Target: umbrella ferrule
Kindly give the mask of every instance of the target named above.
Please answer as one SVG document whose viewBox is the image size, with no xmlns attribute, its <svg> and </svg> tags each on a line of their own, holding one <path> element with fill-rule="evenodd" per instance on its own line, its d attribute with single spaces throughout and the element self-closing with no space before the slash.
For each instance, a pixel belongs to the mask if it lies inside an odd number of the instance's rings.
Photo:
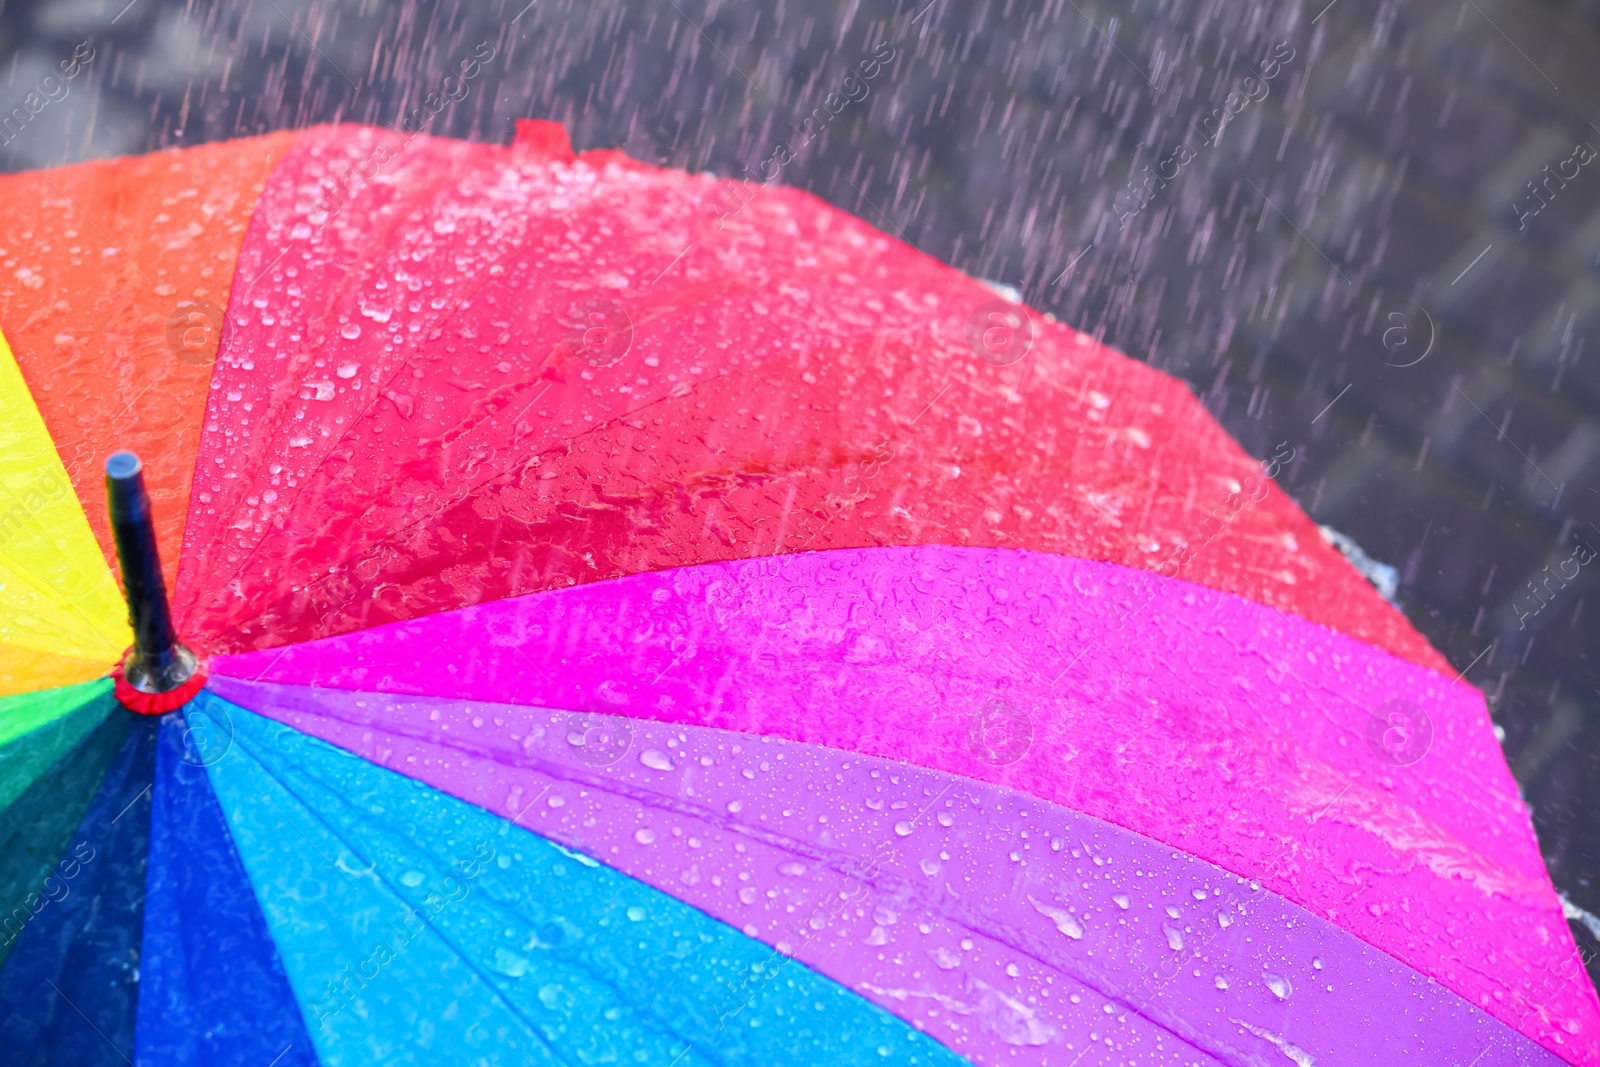
<svg viewBox="0 0 1600 1067">
<path fill-rule="evenodd" d="M 149 499 L 138 457 L 129 451 L 116 452 L 105 461 L 109 515 L 129 610 L 129 622 L 135 637 L 134 647 L 123 666 L 124 677 L 134 689 L 147 693 L 164 693 L 178 688 L 194 677 L 198 658 L 177 640 L 163 577 Z"/>
</svg>

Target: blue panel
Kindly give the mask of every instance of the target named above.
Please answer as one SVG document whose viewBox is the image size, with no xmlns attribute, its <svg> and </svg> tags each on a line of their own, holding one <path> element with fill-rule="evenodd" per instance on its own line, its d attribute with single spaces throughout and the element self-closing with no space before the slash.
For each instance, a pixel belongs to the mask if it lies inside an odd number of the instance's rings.
<svg viewBox="0 0 1600 1067">
<path fill-rule="evenodd" d="M 151 719 L 135 719 L 58 866 L 64 891 L 27 924 L 0 974 L 0 1044 L 8 1067 L 127 1067 L 134 1051 L 137 990 L 156 727 Z"/>
<path fill-rule="evenodd" d="M 966 1061 L 863 998 L 674 898 L 446 794 L 204 693 L 190 706 L 224 709 L 234 727 L 232 739 L 212 738 L 205 747 L 208 773 L 326 1067 L 384 1064 L 498 1067 L 593 1064 L 643 1067 L 824 1064 L 833 1067 L 957 1067 Z"/>
<path fill-rule="evenodd" d="M 180 712 L 163 717 L 156 759 L 138 1012 L 137 1063 L 154 1067 L 312 1067 L 318 1063 L 301 1014 L 211 787 L 196 744 L 184 745 L 188 727 Z"/>
</svg>

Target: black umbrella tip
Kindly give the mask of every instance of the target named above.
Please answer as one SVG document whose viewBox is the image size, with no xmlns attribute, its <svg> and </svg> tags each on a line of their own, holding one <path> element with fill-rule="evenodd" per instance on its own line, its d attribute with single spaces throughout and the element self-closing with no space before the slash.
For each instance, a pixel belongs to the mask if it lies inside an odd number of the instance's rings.
<svg viewBox="0 0 1600 1067">
<path fill-rule="evenodd" d="M 189 683 L 199 675 L 197 657 L 177 640 L 162 571 L 150 499 L 142 474 L 141 460 L 131 451 L 118 451 L 105 460 L 109 516 L 136 644 L 121 668 L 125 686 L 119 683 L 118 697 L 133 710 L 151 713 L 168 711 L 178 704 L 144 699 L 152 695 L 173 693 L 185 698 L 191 694 Z"/>
<path fill-rule="evenodd" d="M 137 455 L 130 451 L 118 451 L 107 458 L 105 462 L 106 476 L 119 481 L 131 478 L 139 474 L 142 469 L 142 464 Z"/>
</svg>

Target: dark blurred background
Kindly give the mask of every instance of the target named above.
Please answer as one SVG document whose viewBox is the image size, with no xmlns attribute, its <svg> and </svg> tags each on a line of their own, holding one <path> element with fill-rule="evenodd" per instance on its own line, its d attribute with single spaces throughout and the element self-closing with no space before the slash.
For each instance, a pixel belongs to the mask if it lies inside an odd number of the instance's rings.
<svg viewBox="0 0 1600 1067">
<path fill-rule="evenodd" d="M 444 109 L 429 132 L 507 142 L 519 116 L 565 121 L 578 148 L 619 147 L 644 160 L 735 176 L 751 171 L 883 41 L 897 52 L 862 102 L 850 105 L 780 175 L 966 271 L 1019 288 L 1027 301 L 1187 381 L 1224 425 L 1259 457 L 1288 440 L 1298 456 L 1283 481 L 1310 514 L 1397 571 L 1400 607 L 1487 698 L 1581 946 L 1600 951 L 1600 763 L 1600 604 L 1585 606 L 1600 588 L 1600 507 L 1600 349 L 1600 218 L 1600 102 L 1600 0 L 1318 0 L 1259 4 L 1244 0 L 812 0 L 755 5 L 704 0 L 484 0 L 468 3 L 286 0 L 0 0 L 0 115 L 87 41 L 94 58 L 0 150 L 0 169 L 19 170 L 339 120 L 395 125 L 484 41 L 496 50 L 463 100 Z M 1230 95 L 1236 112 L 1213 145 L 1208 136 Z"/>
</svg>

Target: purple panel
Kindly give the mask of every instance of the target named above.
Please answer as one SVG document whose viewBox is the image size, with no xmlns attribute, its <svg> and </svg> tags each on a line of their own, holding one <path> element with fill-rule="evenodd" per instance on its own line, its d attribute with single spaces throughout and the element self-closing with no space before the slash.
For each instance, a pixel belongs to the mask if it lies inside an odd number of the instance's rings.
<svg viewBox="0 0 1600 1067">
<path fill-rule="evenodd" d="M 1478 691 L 1299 618 L 1226 594 L 1118 566 L 1031 552 L 929 547 L 817 552 L 656 572 L 506 600 L 316 642 L 216 660 L 216 672 L 264 680 L 586 710 L 786 737 L 1002 784 L 1104 819 L 1239 873 L 1334 922 L 1556 1050 L 1600 1044 L 1600 1013 Z M 1429 730 L 1406 733 L 1385 727 L 1384 708 L 1412 709 Z"/>
<path fill-rule="evenodd" d="M 711 729 L 497 704 L 298 687 L 214 677 L 211 687 L 224 697 L 483 807 L 676 896 L 863 994 L 981 1065 L 1210 1064 L 1466 1065 L 1558 1065 L 1557 1057 L 1424 976 L 1282 898 L 1207 863 L 1110 824 L 1008 789 L 837 750 Z"/>
</svg>

